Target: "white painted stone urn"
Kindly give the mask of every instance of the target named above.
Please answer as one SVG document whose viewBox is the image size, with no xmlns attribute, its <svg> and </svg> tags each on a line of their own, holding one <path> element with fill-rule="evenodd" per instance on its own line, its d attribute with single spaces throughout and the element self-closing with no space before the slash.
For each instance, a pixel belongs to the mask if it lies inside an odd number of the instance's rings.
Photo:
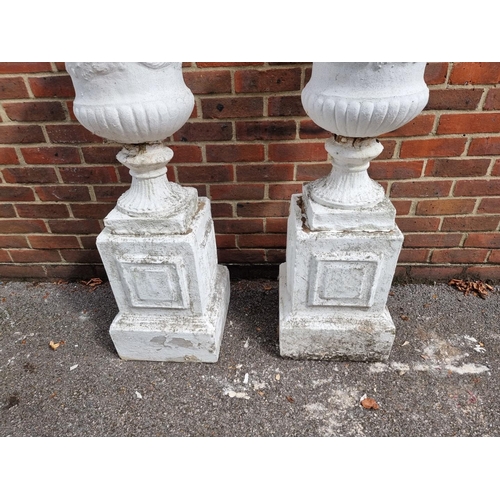
<svg viewBox="0 0 500 500">
<path fill-rule="evenodd" d="M 282 356 L 298 359 L 318 359 L 364 361 L 385 361 L 389 356 L 395 336 L 395 327 L 386 304 L 404 237 L 395 222 L 396 210 L 381 186 L 368 176 L 369 161 L 381 154 L 383 147 L 376 137 L 400 127 L 414 119 L 426 105 L 429 92 L 424 80 L 425 63 L 331 63 L 314 63 L 311 78 L 301 94 L 305 111 L 316 124 L 332 133 L 325 146 L 332 158 L 332 169 L 329 175 L 305 185 L 302 194 L 292 195 L 288 222 L 286 263 L 280 265 L 280 352 Z"/>
<path fill-rule="evenodd" d="M 110 282 L 119 310 L 110 327 L 110 335 L 120 357 L 127 360 L 194 362 L 216 362 L 219 355 L 230 295 L 229 272 L 225 266 L 218 265 L 215 235 L 209 198 L 199 197 L 196 189 L 181 186 L 166 179 L 167 165 L 174 152 L 162 142 L 180 129 L 189 118 L 194 107 L 194 96 L 184 82 L 181 63 L 161 62 L 152 63 L 134 62 L 79 62 L 65 64 L 75 88 L 74 112 L 80 123 L 95 134 L 124 146 L 116 158 L 129 168 L 132 176 L 131 188 L 118 199 L 117 205 L 104 220 L 105 229 L 97 237 L 96 243 Z"/>
<path fill-rule="evenodd" d="M 134 63 L 112 62 L 70 62 L 65 64 L 75 87 L 74 113 L 81 124 L 93 133 L 109 140 L 123 144 L 124 148 L 117 156 L 118 160 L 129 168 L 132 176 L 131 188 L 118 199 L 117 210 L 129 216 L 152 217 L 173 215 L 183 206 L 190 206 L 189 216 L 193 215 L 196 204 L 196 191 L 192 188 L 183 188 L 176 184 L 168 182 L 166 175 L 166 165 L 173 156 L 172 150 L 161 143 L 183 126 L 194 108 L 194 96 L 184 82 L 181 62 L 140 62 Z"/>
<path fill-rule="evenodd" d="M 367 171 L 370 160 L 378 156 L 383 149 L 376 137 L 396 129 L 409 122 L 419 114 L 427 103 L 429 91 L 423 79 L 426 63 L 349 62 L 319 62 L 313 64 L 312 76 L 302 93 L 302 102 L 305 110 L 316 124 L 332 133 L 333 137 L 326 142 L 326 148 L 333 160 L 333 168 L 329 175 L 311 184 L 308 192 L 312 200 L 326 207 L 339 208 L 372 207 L 384 200 L 384 192 L 380 185 L 369 178 Z"/>
</svg>

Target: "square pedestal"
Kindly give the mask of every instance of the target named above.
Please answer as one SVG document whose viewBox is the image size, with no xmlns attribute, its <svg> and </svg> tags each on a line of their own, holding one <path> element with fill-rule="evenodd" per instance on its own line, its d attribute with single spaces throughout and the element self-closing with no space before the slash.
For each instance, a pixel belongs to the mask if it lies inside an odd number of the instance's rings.
<svg viewBox="0 0 500 500">
<path fill-rule="evenodd" d="M 336 231 L 332 230 L 312 231 L 306 226 L 301 195 L 293 195 L 288 225 L 287 256 L 286 263 L 280 266 L 280 352 L 282 356 L 300 359 L 321 359 L 367 361 L 382 361 L 388 358 L 394 340 L 395 328 L 386 306 L 387 299 L 404 236 L 395 225 L 391 231 Z"/>
<path fill-rule="evenodd" d="M 138 222 L 132 219 L 128 233 L 125 219 L 120 215 L 120 234 L 114 233 L 113 212 L 105 219 L 106 227 L 98 237 L 97 245 L 109 278 L 112 289 L 120 311 L 110 327 L 110 334 L 121 359 L 159 361 L 190 361 L 217 362 L 229 301 L 229 274 L 227 268 L 217 264 L 215 237 L 209 199 L 199 198 L 198 209 L 190 224 L 189 230 L 184 234 L 168 234 L 169 224 L 165 223 L 165 233 L 161 233 L 161 220 L 156 220 L 155 234 L 143 235 L 134 234 Z"/>
</svg>

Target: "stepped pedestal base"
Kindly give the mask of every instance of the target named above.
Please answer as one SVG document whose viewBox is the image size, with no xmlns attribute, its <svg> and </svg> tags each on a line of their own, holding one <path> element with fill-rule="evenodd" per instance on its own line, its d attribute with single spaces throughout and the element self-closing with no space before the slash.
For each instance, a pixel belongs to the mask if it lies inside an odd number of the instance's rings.
<svg viewBox="0 0 500 500">
<path fill-rule="evenodd" d="M 148 221 L 146 234 L 138 234 L 137 220 L 131 217 L 128 225 L 126 216 L 113 210 L 105 220 L 106 227 L 97 240 L 97 245 L 109 278 L 112 289 L 120 311 L 111 325 L 110 333 L 120 358 L 129 360 L 217 362 L 228 308 L 230 288 L 228 268 L 217 264 L 215 236 L 210 210 L 210 201 L 206 198 L 199 198 L 196 211 L 187 231 L 179 235 L 179 228 L 169 220 L 160 218 Z"/>
</svg>

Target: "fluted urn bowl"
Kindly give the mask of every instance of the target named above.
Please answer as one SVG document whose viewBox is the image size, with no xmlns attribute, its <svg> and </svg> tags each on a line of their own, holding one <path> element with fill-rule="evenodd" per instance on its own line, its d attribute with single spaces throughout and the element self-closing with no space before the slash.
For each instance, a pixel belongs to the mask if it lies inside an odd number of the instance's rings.
<svg viewBox="0 0 500 500">
<path fill-rule="evenodd" d="M 312 76 L 302 93 L 303 108 L 317 125 L 337 135 L 355 138 L 373 138 L 396 129 L 409 122 L 420 113 L 428 101 L 429 91 L 424 81 L 424 74 L 426 63 L 406 62 L 399 63 L 349 62 L 319 62 L 313 64 Z"/>
<path fill-rule="evenodd" d="M 66 67 L 72 79 L 76 94 L 74 102 L 74 112 L 79 122 L 86 128 L 97 135 L 116 142 L 127 144 L 137 144 L 161 141 L 175 133 L 189 118 L 194 106 L 194 97 L 183 81 L 181 62 L 131 62 L 127 63 L 113 62 L 67 62 Z"/>
</svg>

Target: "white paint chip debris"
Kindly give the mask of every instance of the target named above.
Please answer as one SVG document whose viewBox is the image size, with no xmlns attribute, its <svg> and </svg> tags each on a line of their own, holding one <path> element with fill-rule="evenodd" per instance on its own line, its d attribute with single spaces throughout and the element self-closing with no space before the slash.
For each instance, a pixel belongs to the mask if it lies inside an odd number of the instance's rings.
<svg viewBox="0 0 500 500">
<path fill-rule="evenodd" d="M 246 343 L 245 341 L 244 347 L 246 350 L 249 346 L 249 338 L 247 338 Z"/>
<path fill-rule="evenodd" d="M 72 371 L 78 367 L 80 365 L 76 364 L 74 365 L 69 368 L 70 370 L 71 371 Z"/>
<path fill-rule="evenodd" d="M 446 369 L 459 374 L 477 374 L 485 372 L 490 370 L 489 368 L 483 365 L 479 365 L 472 363 L 467 363 L 469 364 L 464 364 L 460 366 L 446 365 Z"/>
<path fill-rule="evenodd" d="M 228 391 L 227 394 L 230 398 L 245 399 L 250 399 L 250 397 L 247 393 L 243 392 Z"/>
<path fill-rule="evenodd" d="M 400 345 L 403 346 L 409 345 L 409 341 L 406 341 L 402 344 Z"/>
<path fill-rule="evenodd" d="M 137 391 L 135 391 L 135 394 L 138 399 L 143 399 L 143 396 Z"/>
<path fill-rule="evenodd" d="M 469 341 L 472 342 L 476 343 L 478 341 L 473 337 L 465 335 L 464 338 Z"/>
<path fill-rule="evenodd" d="M 474 348 L 475 351 L 480 353 L 485 352 L 486 352 L 486 349 L 479 344 L 477 344 Z"/>
<path fill-rule="evenodd" d="M 379 373 L 387 371 L 389 368 L 390 367 L 386 364 L 381 362 L 375 362 L 369 366 L 369 371 L 372 373 Z"/>
<path fill-rule="evenodd" d="M 248 384 L 249 376 L 249 375 L 247 372 L 244 377 L 243 384 Z"/>
</svg>

